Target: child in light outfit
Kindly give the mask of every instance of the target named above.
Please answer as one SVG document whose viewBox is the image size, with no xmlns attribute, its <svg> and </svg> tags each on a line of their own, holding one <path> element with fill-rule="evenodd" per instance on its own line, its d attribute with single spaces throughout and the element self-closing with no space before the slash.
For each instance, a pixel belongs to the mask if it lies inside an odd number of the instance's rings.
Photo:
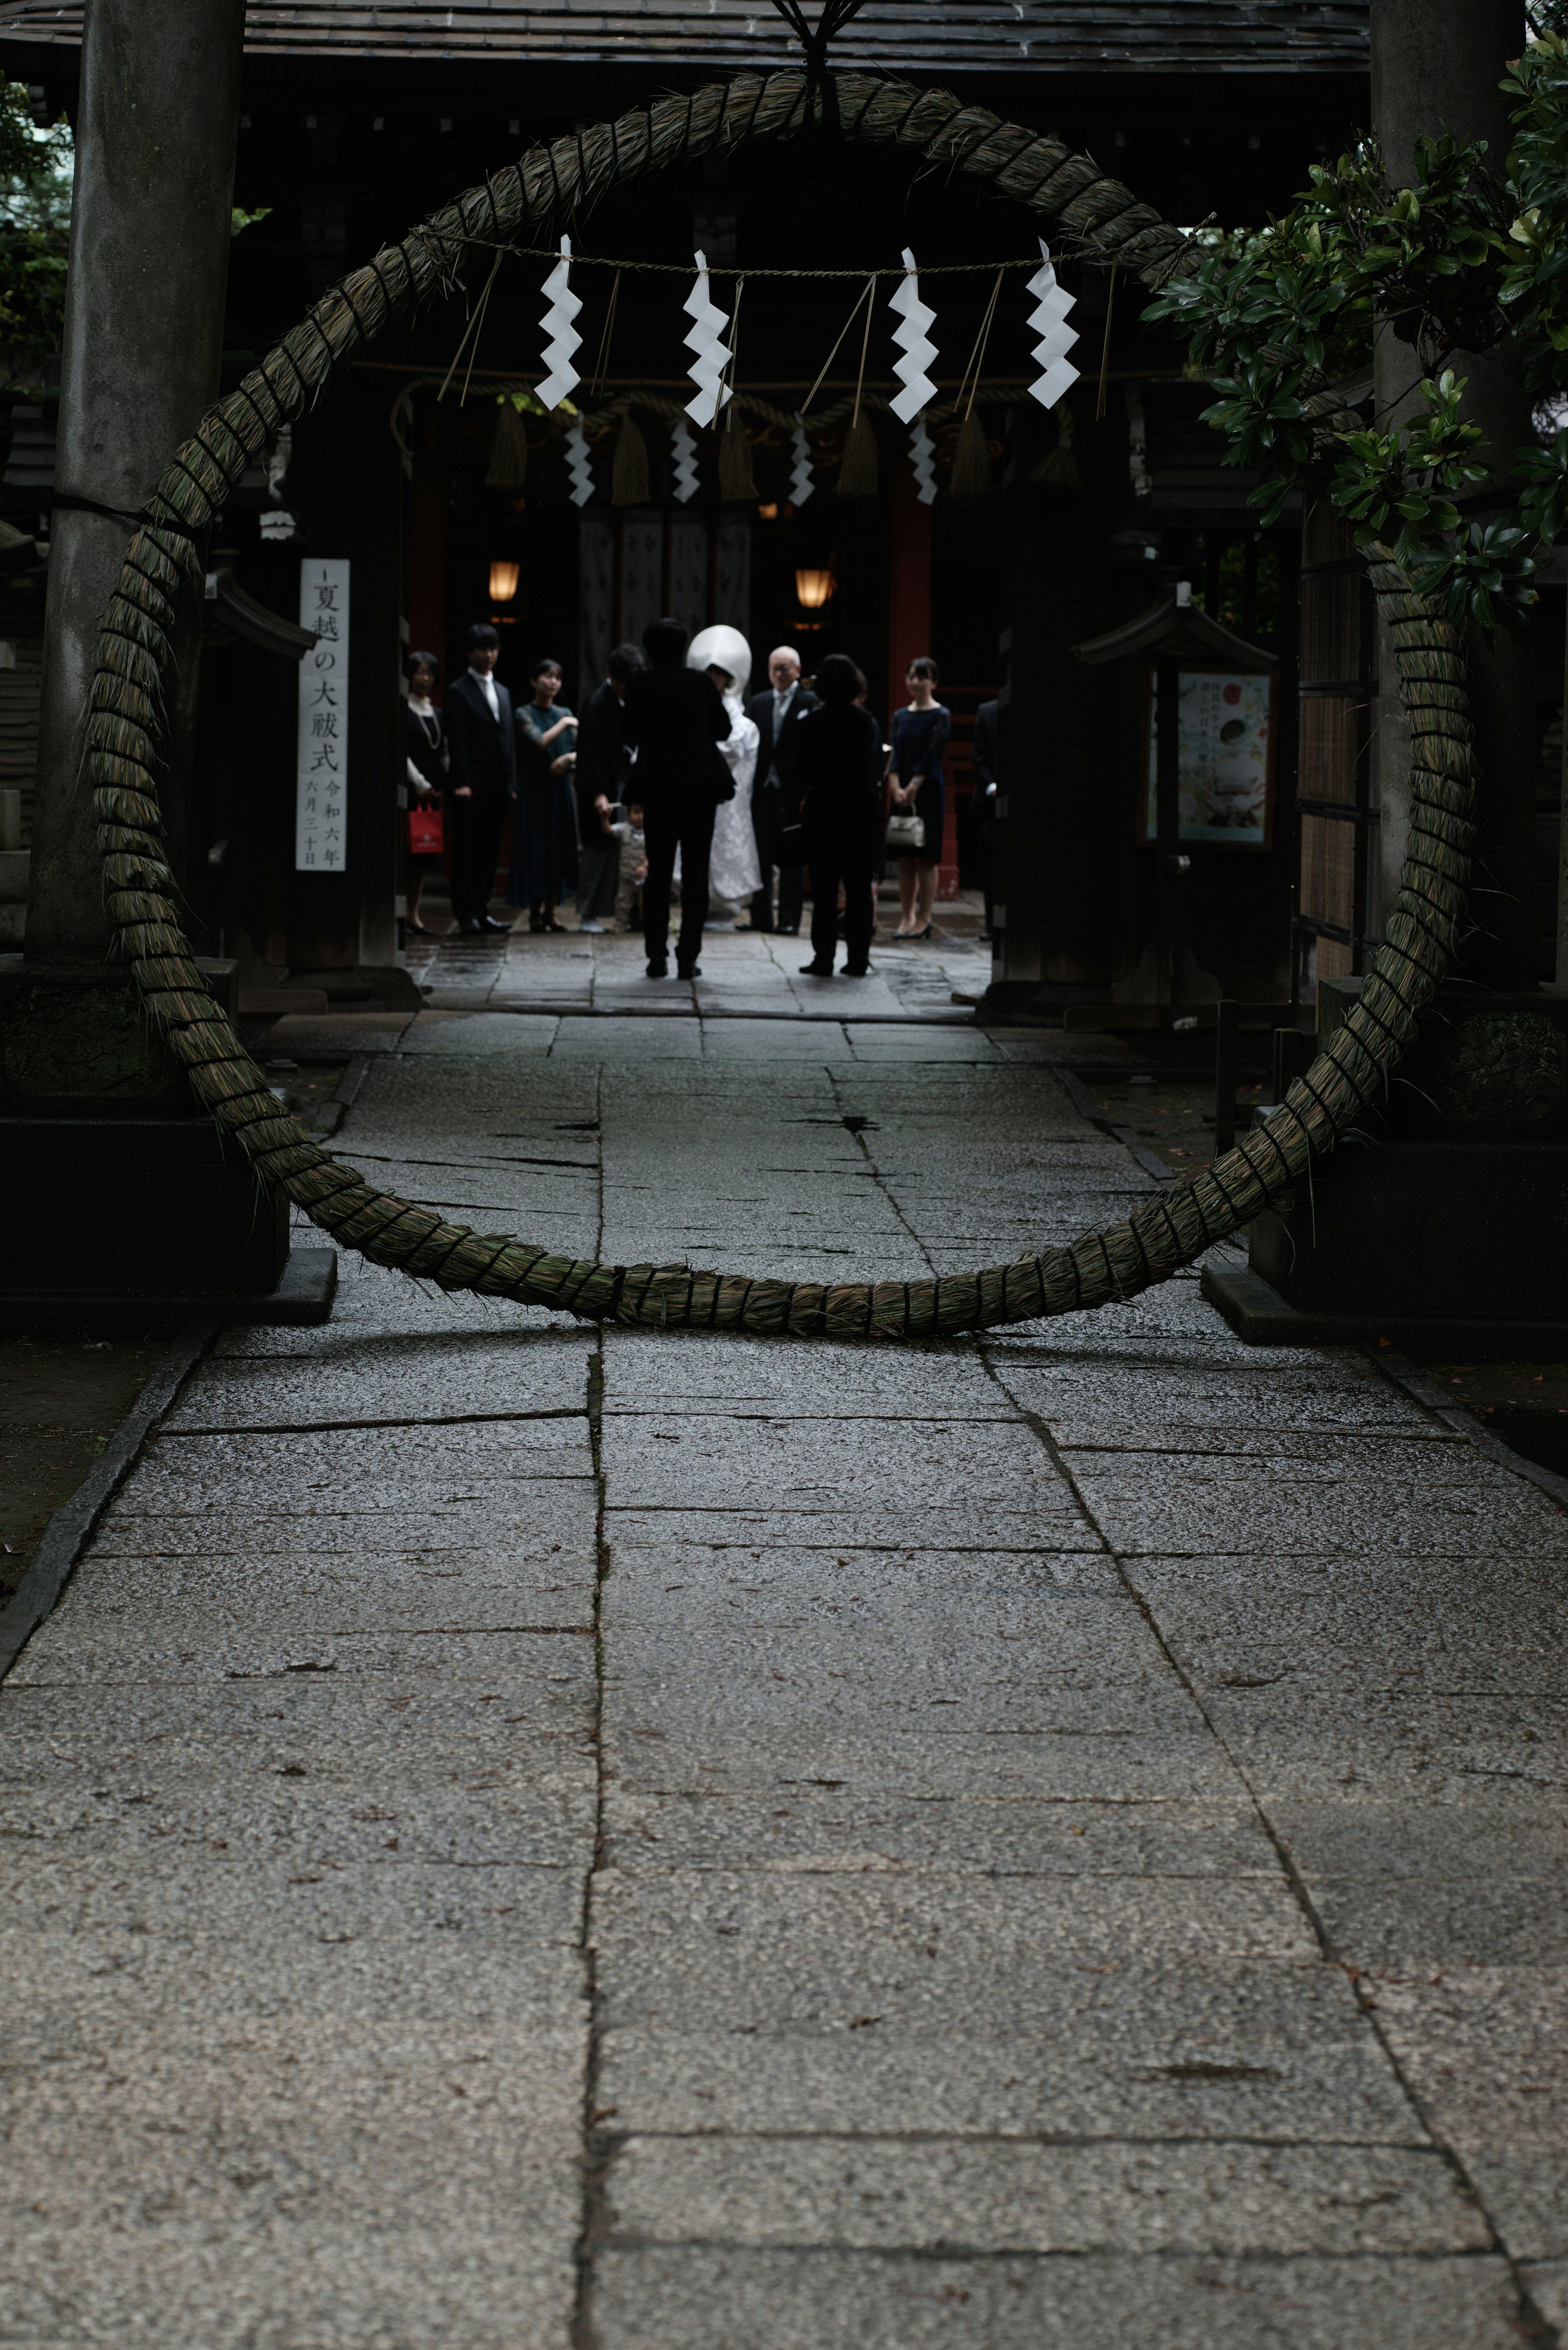
<svg viewBox="0 0 1568 2350">
<path fill-rule="evenodd" d="M 642 806 L 633 800 L 613 812 L 618 820 L 603 819 L 607 832 L 618 842 L 618 883 L 614 910 L 616 921 L 631 928 L 634 902 L 639 900 L 641 886 L 648 871 Z M 640 928 L 640 903 L 636 906 Z"/>
</svg>

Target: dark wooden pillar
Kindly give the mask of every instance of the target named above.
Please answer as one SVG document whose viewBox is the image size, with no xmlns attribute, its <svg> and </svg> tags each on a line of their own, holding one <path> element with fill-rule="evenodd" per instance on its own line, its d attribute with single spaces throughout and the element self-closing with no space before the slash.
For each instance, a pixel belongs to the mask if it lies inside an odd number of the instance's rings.
<svg viewBox="0 0 1568 2350">
<path fill-rule="evenodd" d="M 66 313 L 26 943 L 30 963 L 100 966 L 109 946 L 90 794 L 78 788 L 86 702 L 102 612 L 119 576 L 130 527 L 114 515 L 137 511 L 218 390 L 230 237 L 244 0 L 191 0 L 172 14 L 140 0 L 91 0 L 84 30 Z M 169 850 L 177 874 L 182 868 L 200 646 L 201 608 L 188 597 L 169 680 L 167 765 L 161 787 Z"/>
<path fill-rule="evenodd" d="M 432 417 L 416 446 L 410 494 L 410 533 L 408 611 L 411 648 L 433 652 L 442 663 L 442 687 L 449 679 L 448 661 L 458 657 L 447 645 L 447 525 L 450 482 L 437 422 Z"/>
<path fill-rule="evenodd" d="M 1038 1003 L 1046 1009 L 1108 987 L 1114 946 L 1118 835 L 1130 819 L 1115 789 L 1114 693 L 1108 672 L 1085 671 L 1071 646 L 1094 633 L 1105 618 L 1107 538 L 1115 519 L 1114 494 L 1096 483 L 1096 472 L 1112 452 L 1120 418 L 1077 435 L 1085 486 L 1068 492 L 1035 484 L 1030 473 L 1056 440 L 1056 426 L 1030 404 L 1011 411 L 1006 470 L 1002 712 L 1002 784 L 995 857 L 997 932 L 987 1010 L 1012 1014 Z"/>
<path fill-rule="evenodd" d="M 294 872 L 291 879 L 288 960 L 292 972 L 327 974 L 354 974 L 368 1001 L 419 1001 L 416 989 L 395 966 L 400 856 L 402 709 L 400 692 L 403 477 L 399 449 L 387 426 L 384 390 L 349 374 L 338 379 L 323 405 L 296 427 L 294 473 L 309 538 L 306 559 L 337 558 L 349 562 L 350 598 L 348 777 L 348 860 L 342 872 Z"/>
<path fill-rule="evenodd" d="M 888 717 L 908 700 L 904 678 L 910 660 L 931 652 L 932 515 L 930 507 L 919 503 L 909 466 L 900 463 L 896 469 L 892 497 L 887 710 Z"/>
</svg>

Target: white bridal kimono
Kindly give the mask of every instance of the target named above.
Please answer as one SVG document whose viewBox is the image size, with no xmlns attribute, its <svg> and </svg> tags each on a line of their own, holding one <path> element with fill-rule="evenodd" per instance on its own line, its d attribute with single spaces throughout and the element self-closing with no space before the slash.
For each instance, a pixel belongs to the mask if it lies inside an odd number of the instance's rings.
<svg viewBox="0 0 1568 2350">
<path fill-rule="evenodd" d="M 745 713 L 744 696 L 752 668 L 750 647 L 739 631 L 722 625 L 701 630 L 687 650 L 687 666 L 702 671 L 717 667 L 732 680 L 722 694 L 732 723 L 729 738 L 719 746 L 734 782 L 734 797 L 720 805 L 716 813 L 710 871 L 710 899 L 728 904 L 734 915 L 743 914 L 763 881 L 753 818 L 753 794 L 761 734 L 755 723 Z"/>
<path fill-rule="evenodd" d="M 730 737 L 720 747 L 736 785 L 733 797 L 717 808 L 710 869 L 710 898 L 724 900 L 742 912 L 763 884 L 753 816 L 753 795 L 760 738 L 759 727 L 746 713 L 740 694 L 732 692 L 722 697 L 732 722 Z"/>
</svg>

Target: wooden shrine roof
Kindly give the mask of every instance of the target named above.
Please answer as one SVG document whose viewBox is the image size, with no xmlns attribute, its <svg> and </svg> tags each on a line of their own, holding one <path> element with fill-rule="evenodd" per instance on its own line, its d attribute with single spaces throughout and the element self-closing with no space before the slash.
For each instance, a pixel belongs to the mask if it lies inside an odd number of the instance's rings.
<svg viewBox="0 0 1568 2350">
<path fill-rule="evenodd" d="M 834 40 L 832 57 L 837 66 L 1054 72 L 1365 73 L 1368 64 L 1367 0 L 876 0 Z M 306 5 L 249 0 L 244 47 L 251 55 L 465 60 L 513 57 L 562 63 L 695 63 L 723 67 L 779 65 L 794 54 L 794 45 L 768 0 L 645 0 L 614 12 L 591 0 L 547 0 L 536 6 L 508 0 L 459 0 L 433 7 L 416 0 L 307 0 Z M 54 0 L 0 0 L 0 36 L 46 45 L 78 45 L 83 8 Z"/>
</svg>

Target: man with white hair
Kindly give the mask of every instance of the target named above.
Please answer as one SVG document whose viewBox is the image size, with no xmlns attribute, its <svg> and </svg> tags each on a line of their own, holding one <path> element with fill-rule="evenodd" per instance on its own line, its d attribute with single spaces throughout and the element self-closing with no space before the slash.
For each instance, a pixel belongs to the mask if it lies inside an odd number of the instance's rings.
<svg viewBox="0 0 1568 2350">
<path fill-rule="evenodd" d="M 793 647 L 779 647 L 769 657 L 770 689 L 751 698 L 747 713 L 757 724 L 760 738 L 753 797 L 753 816 L 763 881 L 752 902 L 752 929 L 766 931 L 774 929 L 773 879 L 775 866 L 779 872 L 777 928 L 782 934 L 798 935 L 805 895 L 800 828 L 800 795 L 794 783 L 794 731 L 804 714 L 818 706 L 818 697 L 801 682 L 801 662 Z"/>
</svg>

